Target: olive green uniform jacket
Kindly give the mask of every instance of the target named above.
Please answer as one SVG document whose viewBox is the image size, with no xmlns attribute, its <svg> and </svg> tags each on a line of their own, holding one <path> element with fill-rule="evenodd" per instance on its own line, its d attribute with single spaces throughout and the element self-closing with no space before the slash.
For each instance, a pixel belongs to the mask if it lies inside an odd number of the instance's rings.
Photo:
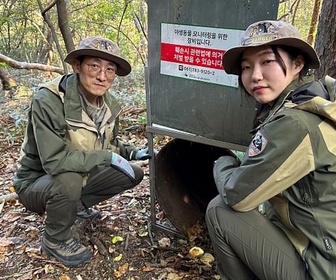
<svg viewBox="0 0 336 280">
<path fill-rule="evenodd" d="M 100 126 L 99 131 L 93 122 L 83 109 L 82 101 L 78 87 L 78 74 L 71 74 L 62 76 L 42 85 L 34 97 L 28 115 L 28 121 L 26 133 L 20 156 L 18 169 L 14 181 L 14 185 L 17 193 L 39 177 L 48 174 L 54 175 L 66 172 L 74 172 L 83 174 L 84 182 L 90 170 L 97 165 L 107 166 L 111 164 L 112 151 L 116 152 L 128 160 L 134 159 L 137 149 L 131 145 L 127 145 L 118 139 L 118 115 L 122 109 L 110 92 L 106 93 L 103 97 L 107 109 Z"/>
<path fill-rule="evenodd" d="M 268 200 L 276 211 L 278 222 L 274 222 L 283 229 L 305 262 L 312 278 L 317 280 L 324 279 L 335 279 L 336 274 L 336 128 L 335 80 L 329 77 L 324 80 L 313 82 L 309 77 L 304 81 L 296 80 L 283 92 L 267 113 L 262 123 L 256 130 L 253 138 L 242 162 L 235 158 L 229 156 L 221 157 L 214 166 L 214 177 L 218 190 L 225 202 L 237 211 L 248 211 L 255 208 L 260 204 Z"/>
</svg>

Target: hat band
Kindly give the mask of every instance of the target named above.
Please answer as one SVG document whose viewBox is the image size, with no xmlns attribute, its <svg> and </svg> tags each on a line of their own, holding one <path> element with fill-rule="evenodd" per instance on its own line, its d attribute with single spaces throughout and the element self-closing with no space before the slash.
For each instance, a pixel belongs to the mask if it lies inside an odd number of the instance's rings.
<svg viewBox="0 0 336 280">
<path fill-rule="evenodd" d="M 97 42 L 95 43 L 93 47 L 95 49 L 100 50 L 107 51 L 112 53 L 114 49 L 113 45 L 109 42 L 105 40 L 101 40 L 103 41 Z M 118 53 L 117 55 L 119 55 Z"/>
</svg>

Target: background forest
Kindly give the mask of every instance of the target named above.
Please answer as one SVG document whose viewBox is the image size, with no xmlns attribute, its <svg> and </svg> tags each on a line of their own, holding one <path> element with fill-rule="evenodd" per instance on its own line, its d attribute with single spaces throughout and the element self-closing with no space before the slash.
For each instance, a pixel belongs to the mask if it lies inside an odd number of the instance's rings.
<svg viewBox="0 0 336 280">
<path fill-rule="evenodd" d="M 144 106 L 145 99 L 144 76 L 144 67 L 147 63 L 147 48 L 148 44 L 147 29 L 147 4 L 145 0 L 57 0 L 53 1 L 39 0 L 34 1 L 24 0 L 19 1 L 11 0 L 0 0 L 0 78 L 1 82 L 0 89 L 9 90 L 9 95 L 18 97 L 18 110 L 15 114 L 16 120 L 20 120 L 20 106 L 26 107 L 23 96 L 29 97 L 38 84 L 58 74 L 71 71 L 68 65 L 62 61 L 67 52 L 75 48 L 82 39 L 89 36 L 98 35 L 104 36 L 118 43 L 122 55 L 128 59 L 133 67 L 133 72 L 126 79 L 122 79 L 120 87 L 114 87 L 117 92 L 125 90 Z M 318 19 L 323 0 L 279 0 L 278 18 L 294 24 L 302 33 L 303 37 L 313 44 L 316 38 Z M 7 134 L 6 138 L 12 136 L 5 132 L 6 128 L 0 126 L 0 134 Z M 140 116 L 141 122 L 146 122 L 144 113 Z M 325 0 L 324 2 L 333 2 L 330 0 Z M 129 99 L 129 95 L 123 97 Z M 128 85 L 125 88 L 125 81 Z"/>
<path fill-rule="evenodd" d="M 95 224 L 82 224 L 79 230 L 91 236 L 90 242 L 95 253 L 95 259 L 83 268 L 70 270 L 56 262 L 40 254 L 38 249 L 40 233 L 43 229 L 43 217 L 25 211 L 16 198 L 4 199 L 2 195 L 10 195 L 14 192 L 12 182 L 26 124 L 26 111 L 32 96 L 39 84 L 60 74 L 71 72 L 71 68 L 62 61 L 67 52 L 75 48 L 83 38 L 95 35 L 106 37 L 119 44 L 122 56 L 128 58 L 133 68 L 132 73 L 126 77 L 116 79 L 113 89 L 123 107 L 121 118 L 121 129 L 123 140 L 142 145 L 146 144 L 146 96 L 144 68 L 147 64 L 148 35 L 147 0 L 0 0 L 0 222 L 2 226 L 0 230 L 0 279 L 63 279 L 99 279 L 218 279 L 211 257 L 211 248 L 206 232 L 202 227 L 195 229 L 188 241 L 170 238 L 163 233 L 153 233 L 148 226 L 150 211 L 150 205 L 148 163 L 142 163 L 146 175 L 142 185 L 131 192 L 114 197 L 111 201 L 99 206 L 105 219 Z M 277 18 L 293 24 L 301 31 L 303 38 L 314 44 L 324 66 L 317 73 L 318 77 L 327 74 L 336 77 L 336 45 L 335 32 L 336 2 L 332 0 L 280 0 Z M 197 246 L 210 254 L 208 261 L 190 258 L 188 252 L 192 246 Z M 158 149 L 167 143 L 168 139 L 164 137 L 154 140 Z M 157 219 L 164 220 L 164 212 L 158 208 Z M 258 0 L 236 0 L 245 3 L 263 2 Z M 120 241 L 114 243 L 113 238 Z"/>
<path fill-rule="evenodd" d="M 97 1 L 83 0 L 66 0 L 48 1 L 42 0 L 30 1 L 0 0 L 0 61 L 5 61 L 1 66 L 11 72 L 6 64 L 10 64 L 3 56 L 8 57 L 18 62 L 25 62 L 14 67 L 29 69 L 37 67 L 29 64 L 36 63 L 58 67 L 62 69 L 52 69 L 56 72 L 69 71 L 68 67 L 63 61 L 64 56 L 78 44 L 80 40 L 88 36 L 97 35 L 105 36 L 118 43 L 121 49 L 122 55 L 128 58 L 133 66 L 138 70 L 147 64 L 147 4 L 145 0 L 101 0 Z M 320 9 L 323 0 L 280 0 L 278 18 L 295 24 L 309 42 L 314 43 Z"/>
<path fill-rule="evenodd" d="M 107 0 L 91 1 L 87 0 L 35 1 L 24 0 L 20 1 L 10 0 L 1 0 L 0 7 L 0 53 L 18 61 L 33 62 L 60 66 L 67 50 L 73 48 L 82 38 L 93 35 L 103 35 L 118 43 L 124 56 L 129 58 L 133 65 L 142 66 L 146 65 L 147 49 L 147 6 L 144 0 Z M 294 23 L 302 32 L 305 38 L 308 38 L 311 26 L 312 13 L 315 4 L 316 0 L 294 1 L 286 1 L 282 0 L 279 7 L 279 19 Z M 69 34 L 65 31 L 68 27 Z"/>
<path fill-rule="evenodd" d="M 30 63 L 39 63 L 60 66 L 67 50 L 71 49 L 83 38 L 94 35 L 100 35 L 105 36 L 118 43 L 124 56 L 130 59 L 132 65 L 141 67 L 146 65 L 147 51 L 147 5 L 145 0 L 104 0 L 94 1 L 84 0 L 34 1 L 24 0 L 20 1 L 10 0 L 0 0 L 0 53 L 15 60 Z M 298 0 L 292 1 L 282 0 L 279 6 L 279 19 L 293 23 L 299 28 L 305 38 L 315 34 L 316 30 L 317 18 L 312 23 L 312 18 L 315 4 L 319 8 L 321 0 Z"/>
<path fill-rule="evenodd" d="M 146 2 L 141 0 L 123 1 L 118 0 L 102 1 L 75 0 L 69 1 L 45 1 L 41 0 L 33 1 L 12 1 L 2 0 L 0 4 L 0 32 L 1 36 L 0 53 L 18 61 L 33 62 L 62 66 L 62 59 L 68 50 L 78 43 L 83 38 L 94 35 L 101 35 L 107 37 L 121 45 L 123 55 L 131 60 L 132 65 L 144 66 L 146 62 L 147 41 L 146 36 L 147 23 Z"/>
</svg>

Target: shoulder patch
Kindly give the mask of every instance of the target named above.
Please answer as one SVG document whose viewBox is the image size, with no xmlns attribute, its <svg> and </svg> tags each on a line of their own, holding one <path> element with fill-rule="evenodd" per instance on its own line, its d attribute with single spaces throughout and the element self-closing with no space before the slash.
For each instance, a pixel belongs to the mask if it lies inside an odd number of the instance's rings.
<svg viewBox="0 0 336 280">
<path fill-rule="evenodd" d="M 264 134 L 259 131 L 258 131 L 251 142 L 249 148 L 248 152 L 248 156 L 251 157 L 255 156 L 259 154 L 264 150 L 266 146 L 268 141 Z"/>
</svg>

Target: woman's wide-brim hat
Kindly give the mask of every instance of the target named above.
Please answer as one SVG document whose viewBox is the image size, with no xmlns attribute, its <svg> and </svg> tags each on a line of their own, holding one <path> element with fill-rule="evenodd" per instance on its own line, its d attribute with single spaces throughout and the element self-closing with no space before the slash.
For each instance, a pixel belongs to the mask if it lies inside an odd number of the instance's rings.
<svg viewBox="0 0 336 280">
<path fill-rule="evenodd" d="M 89 56 L 96 57 L 110 61 L 117 65 L 117 76 L 124 76 L 128 75 L 131 71 L 131 65 L 127 60 L 120 56 L 120 51 L 118 45 L 112 41 L 108 39 L 96 36 L 94 37 L 90 37 L 82 40 L 79 45 L 78 49 L 72 51 L 68 53 L 64 60 L 64 61 L 72 65 L 74 59 L 78 58 L 82 56 Z"/>
<path fill-rule="evenodd" d="M 290 46 L 300 50 L 306 55 L 308 65 L 310 69 L 316 69 L 320 67 L 320 62 L 316 52 L 312 46 L 300 38 L 300 33 L 294 26 L 285 22 L 281 21 L 264 20 L 252 24 L 247 28 L 242 37 L 240 46 L 233 47 L 226 51 L 223 56 L 223 67 L 227 74 L 232 74 L 239 75 L 241 71 L 241 57 L 244 51 L 249 48 L 254 47 L 268 45 Z"/>
</svg>

